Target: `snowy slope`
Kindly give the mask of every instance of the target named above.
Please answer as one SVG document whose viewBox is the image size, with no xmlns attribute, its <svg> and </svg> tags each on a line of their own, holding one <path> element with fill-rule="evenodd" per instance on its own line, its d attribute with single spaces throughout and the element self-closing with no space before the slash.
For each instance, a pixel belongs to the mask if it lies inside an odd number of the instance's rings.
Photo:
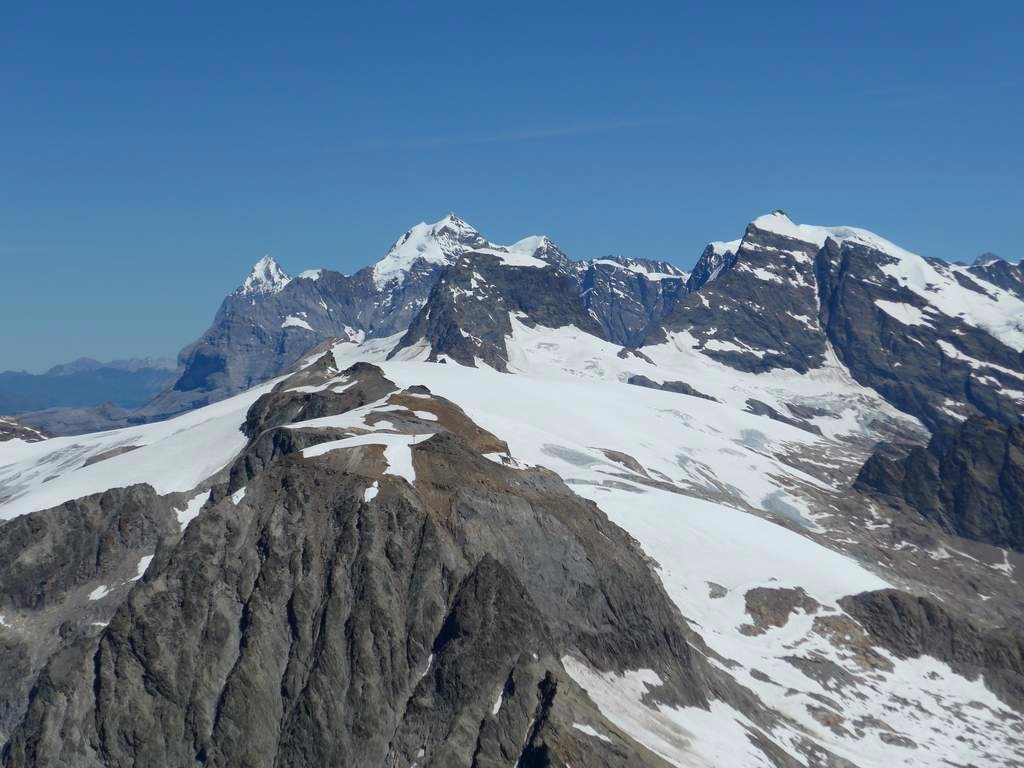
<svg viewBox="0 0 1024 768">
<path fill-rule="evenodd" d="M 862 766 L 943 765 L 948 757 L 988 754 L 992 765 L 1013 765 L 1019 754 L 1000 722 L 1015 715 L 978 681 L 965 680 L 936 660 L 901 661 L 887 655 L 888 670 L 864 669 L 854 650 L 839 644 L 815 618 L 839 619 L 844 615 L 837 602 L 843 596 L 890 586 L 883 572 L 870 570 L 813 535 L 813 523 L 802 531 L 773 522 L 771 513 L 790 508 L 811 519 L 810 499 L 801 498 L 801 489 L 823 483 L 778 458 L 794 450 L 824 456 L 845 450 L 841 437 L 864 429 L 865 415 L 881 404 L 835 369 L 804 377 L 804 397 L 846 403 L 830 436 L 822 438 L 721 403 L 622 384 L 614 368 L 620 359 L 571 331 L 532 330 L 539 336 L 529 341 L 519 326 L 513 355 L 521 373 L 509 377 L 488 369 L 398 362 L 383 363 L 386 374 L 401 385 L 421 384 L 461 405 L 477 423 L 506 440 L 515 465 L 540 465 L 556 471 L 578 493 L 598 504 L 612 520 L 632 534 L 657 563 L 665 588 L 715 652 L 730 660 L 729 673 L 798 725 L 773 734 L 799 755 L 798 738 L 806 735 Z M 742 736 L 744 717 L 723 704 L 705 710 L 651 709 L 642 703 L 644 669 L 619 677 L 602 676 L 570 657 L 566 667 L 597 700 L 604 715 L 676 765 L 759 765 L 765 756 L 749 752 Z M 756 588 L 800 588 L 820 606 L 814 615 L 797 613 L 784 627 L 748 636 L 739 629 L 749 622 L 743 595 Z M 692 381 L 721 396 L 743 397 L 759 385 L 696 359 L 676 358 L 676 371 L 706 374 Z M 833 700 L 849 721 L 881 716 L 894 730 L 865 726 L 860 734 L 835 732 L 822 723 L 821 699 Z M 846 686 L 809 676 L 791 661 L 795 655 L 833 664 L 849 678 Z M 626 454 L 640 464 L 639 472 L 610 457 L 608 451 Z M 760 384 L 761 394 L 796 384 L 777 380 Z M 902 713 L 905 697 L 923 702 L 916 712 Z M 919 746 L 895 751 L 892 740 L 898 736 Z"/>
<path fill-rule="evenodd" d="M 262 394 L 275 386 L 273 381 L 233 397 L 164 422 L 80 436 L 56 438 L 34 443 L 15 440 L 0 443 L 0 520 L 50 507 L 90 494 L 138 483 L 149 483 L 161 494 L 190 490 L 225 466 L 247 442 L 240 430 L 249 406 Z"/>
</svg>

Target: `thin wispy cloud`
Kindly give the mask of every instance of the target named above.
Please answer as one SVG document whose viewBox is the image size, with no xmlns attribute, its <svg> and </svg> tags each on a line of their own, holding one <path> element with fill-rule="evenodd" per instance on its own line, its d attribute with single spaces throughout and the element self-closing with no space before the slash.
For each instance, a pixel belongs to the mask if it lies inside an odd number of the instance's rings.
<svg viewBox="0 0 1024 768">
<path fill-rule="evenodd" d="M 382 150 L 415 150 L 525 142 L 609 132 L 677 123 L 679 118 L 637 118 L 631 119 L 583 122 L 559 126 L 537 127 L 490 133 L 399 138 L 392 140 L 383 140 L 354 144 L 343 148 L 342 152 L 355 153 Z"/>
</svg>

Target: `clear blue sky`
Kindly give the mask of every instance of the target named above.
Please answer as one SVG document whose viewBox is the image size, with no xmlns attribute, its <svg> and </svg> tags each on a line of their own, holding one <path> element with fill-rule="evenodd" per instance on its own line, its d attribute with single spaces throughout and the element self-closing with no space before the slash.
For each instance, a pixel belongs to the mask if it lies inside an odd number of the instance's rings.
<svg viewBox="0 0 1024 768">
<path fill-rule="evenodd" d="M 171 355 L 206 328 L 222 296 L 240 282 L 254 261 L 269 251 L 291 272 L 322 266 L 350 272 L 377 259 L 410 225 L 455 211 L 497 243 L 547 233 L 576 259 L 620 252 L 692 265 L 706 240 L 737 237 L 751 217 L 781 206 L 800 222 L 867 226 L 915 251 L 950 259 L 970 259 L 985 250 L 1018 259 L 1024 222 L 1024 4 L 1018 2 L 948 3 L 424 3 L 335 3 L 300 11 L 285 3 L 50 3 L 4 0 L 0 13 L 0 368 L 39 369 L 78 356 Z"/>
</svg>

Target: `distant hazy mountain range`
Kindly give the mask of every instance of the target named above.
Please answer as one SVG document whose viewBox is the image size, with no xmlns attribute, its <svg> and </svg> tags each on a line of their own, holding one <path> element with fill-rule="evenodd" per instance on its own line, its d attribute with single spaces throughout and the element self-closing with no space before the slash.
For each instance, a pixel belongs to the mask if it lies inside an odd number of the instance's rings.
<svg viewBox="0 0 1024 768">
<path fill-rule="evenodd" d="M 139 407 L 168 386 L 174 378 L 176 366 L 174 360 L 150 358 L 103 362 L 88 358 L 81 358 L 72 362 L 55 366 L 40 375 L 21 371 L 0 371 L 0 413 L 15 414 L 52 408 L 82 407 L 110 403 L 125 408 Z"/>
</svg>

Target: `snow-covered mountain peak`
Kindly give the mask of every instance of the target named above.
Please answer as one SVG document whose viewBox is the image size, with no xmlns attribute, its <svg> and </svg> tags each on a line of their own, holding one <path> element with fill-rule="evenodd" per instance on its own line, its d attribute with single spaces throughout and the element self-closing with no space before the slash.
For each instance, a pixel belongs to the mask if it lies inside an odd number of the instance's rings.
<svg viewBox="0 0 1024 768">
<path fill-rule="evenodd" d="M 986 252 L 977 257 L 973 262 L 971 266 L 978 267 L 986 267 L 1001 263 L 1012 263 L 996 254 L 990 252 Z"/>
<path fill-rule="evenodd" d="M 434 230 L 439 232 L 445 230 L 459 237 L 478 237 L 479 233 L 476 229 L 458 216 L 453 212 L 449 212 L 445 217 L 431 226 Z"/>
<path fill-rule="evenodd" d="M 922 257 L 908 251 L 871 231 L 857 227 L 843 226 L 822 226 L 796 223 L 780 209 L 775 212 L 757 217 L 748 227 L 747 234 L 754 230 L 781 236 L 796 241 L 812 244 L 821 248 L 829 238 L 840 244 L 851 241 L 881 252 L 900 260 L 907 258 L 918 259 Z"/>
<path fill-rule="evenodd" d="M 246 296 L 250 295 L 278 293 L 292 280 L 271 255 L 266 255 L 256 262 L 249 275 L 235 293 Z"/>
<path fill-rule="evenodd" d="M 388 253 L 373 266 L 373 281 L 379 289 L 391 283 L 402 284 L 408 272 L 417 261 L 445 266 L 467 251 L 488 246 L 488 241 L 475 229 L 452 212 L 434 224 L 422 222 L 413 227 L 389 249 Z"/>
<path fill-rule="evenodd" d="M 742 238 L 730 241 L 711 241 L 708 245 L 712 253 L 718 256 L 725 256 L 735 254 L 739 248 L 742 242 Z"/>
</svg>

